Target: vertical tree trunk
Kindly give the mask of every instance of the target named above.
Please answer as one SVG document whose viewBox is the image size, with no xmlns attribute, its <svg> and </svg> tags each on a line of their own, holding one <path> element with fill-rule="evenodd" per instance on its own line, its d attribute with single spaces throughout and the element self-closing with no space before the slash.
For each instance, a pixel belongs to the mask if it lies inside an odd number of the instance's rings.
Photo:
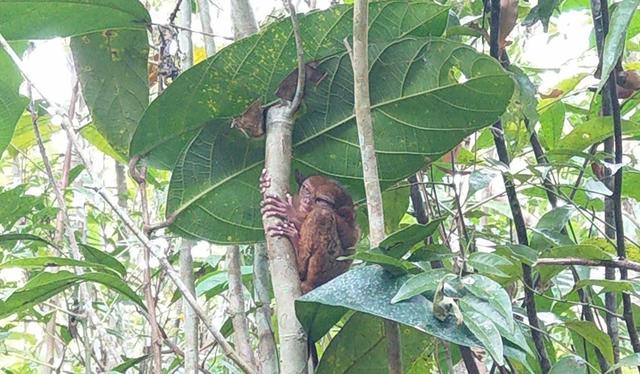
<svg viewBox="0 0 640 374">
<path fill-rule="evenodd" d="M 243 289 L 241 269 L 240 251 L 238 245 L 227 246 L 225 260 L 226 258 L 228 277 L 228 289 L 229 311 L 234 329 L 233 335 L 236 349 L 244 360 L 255 365 L 255 360 L 251 346 L 248 328 L 248 323 L 245 311 L 245 304 L 243 294 Z"/>
<path fill-rule="evenodd" d="M 183 327 L 185 339 L 184 348 L 184 367 L 186 373 L 198 373 L 199 357 L 198 318 L 195 312 L 183 296 L 182 303 L 184 318 L 184 325 Z M 189 240 L 185 240 L 182 244 L 179 257 L 180 275 L 190 293 L 195 296 L 195 290 L 193 268 L 193 261 L 191 251 L 196 242 Z M 179 44 L 180 48 L 183 53 L 181 60 L 181 70 L 184 71 L 190 68 L 193 64 L 193 54 L 192 37 L 191 32 L 184 30 L 180 30 L 179 35 Z M 178 14 L 178 24 L 187 29 L 191 29 L 192 19 L 192 9 L 190 0 L 183 0 L 180 6 L 180 10 Z"/>
<path fill-rule="evenodd" d="M 198 322 L 198 317 L 193 309 L 186 300 L 182 299 L 182 306 L 184 317 L 184 324 L 183 328 L 185 341 L 184 348 L 184 367 L 185 373 L 197 373 L 199 366 L 199 345 Z M 189 240 L 183 240 L 179 259 L 180 271 L 180 275 L 185 285 L 191 294 L 195 297 L 195 291 L 193 267 L 193 261 L 191 251 L 196 242 Z"/>
<path fill-rule="evenodd" d="M 300 284 L 294 251 L 288 238 L 266 236 L 269 256 L 269 264 L 276 302 L 276 309 L 280 346 L 280 368 L 282 373 L 302 373 L 306 371 L 308 353 L 305 333 L 296 316 L 294 302 L 301 294 Z M 267 114 L 266 131 L 266 144 L 265 167 L 269 172 L 271 183 L 267 193 L 284 199 L 289 187 L 291 155 L 292 129 L 291 111 L 288 105 L 284 104 L 270 107 Z M 278 223 L 280 219 L 275 217 L 268 217 L 263 219 L 265 231 L 269 227 Z"/>
<path fill-rule="evenodd" d="M 602 58 L 605 37 L 608 32 L 608 8 L 606 0 L 591 0 L 590 2 L 595 32 L 596 45 L 600 61 Z M 613 348 L 614 364 L 619 362 L 620 354 L 620 350 L 618 324 L 617 318 L 609 313 L 605 313 L 605 320 L 607 327 L 607 332 L 611 339 Z M 610 238 L 615 239 L 615 231 L 614 200 L 609 196 L 605 196 L 605 210 L 604 214 L 605 222 L 605 235 Z M 605 292 L 605 307 L 614 313 L 617 309 L 617 296 L 615 292 Z M 607 98 L 606 89 L 602 93 L 603 102 L 602 105 L 602 116 L 611 116 L 611 101 Z M 613 191 L 613 185 L 610 171 L 605 167 L 603 182 L 609 190 Z M 604 141 L 604 149 L 605 153 L 612 155 L 614 151 L 614 145 L 613 138 L 609 138 Z M 605 268 L 605 279 L 610 280 L 615 280 L 616 276 L 615 269 L 611 268 Z M 620 374 L 622 369 L 618 368 L 615 373 Z M 607 162 L 613 163 L 613 159 L 607 158 Z M 601 63 L 599 62 L 598 68 L 601 69 Z M 607 77 L 601 77 L 603 80 Z"/>
<path fill-rule="evenodd" d="M 258 346 L 257 353 L 260 372 L 264 374 L 278 374 L 277 352 L 273 330 L 271 325 L 272 315 L 270 307 L 271 300 L 269 294 L 269 286 L 270 282 L 268 265 L 269 265 L 265 243 L 259 243 L 254 246 L 254 262 L 253 266 L 254 288 L 254 298 L 257 308 L 255 317 L 258 340 Z"/>
<path fill-rule="evenodd" d="M 377 247 L 385 237 L 384 226 L 384 217 L 381 191 L 379 183 L 377 160 L 375 152 L 375 148 L 369 95 L 368 32 L 368 0 L 356 0 L 354 4 L 353 35 L 353 52 L 352 61 L 354 76 L 354 104 L 362 162 L 369 223 L 369 240 L 372 248 Z M 402 369 L 400 334 L 398 324 L 391 321 L 385 320 L 384 326 L 387 339 L 388 367 L 390 374 L 402 374 Z"/>
<path fill-rule="evenodd" d="M 211 23 L 209 0 L 198 0 L 199 16 L 202 26 L 202 31 L 209 34 L 213 34 L 213 29 Z M 216 47 L 214 38 L 211 36 L 205 35 L 203 36 L 205 47 L 207 57 L 211 56 L 216 53 Z"/>
<path fill-rule="evenodd" d="M 231 0 L 231 15 L 234 31 L 234 38 L 237 40 L 245 37 L 257 32 L 258 29 L 252 9 L 248 0 Z"/>
</svg>

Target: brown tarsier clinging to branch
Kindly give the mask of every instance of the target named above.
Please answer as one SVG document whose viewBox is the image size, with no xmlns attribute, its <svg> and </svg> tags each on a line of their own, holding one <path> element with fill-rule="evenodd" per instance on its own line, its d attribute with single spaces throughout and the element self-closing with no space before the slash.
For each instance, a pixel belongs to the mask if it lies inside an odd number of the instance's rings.
<svg viewBox="0 0 640 374">
<path fill-rule="evenodd" d="M 322 176 L 305 177 L 297 173 L 296 178 L 300 191 L 294 196 L 287 194 L 286 201 L 271 195 L 265 195 L 270 183 L 268 172 L 264 169 L 260 180 L 260 188 L 263 196 L 262 213 L 265 217 L 278 217 L 283 220 L 274 226 L 267 228 L 267 235 L 285 237 L 289 239 L 295 251 L 298 271 L 301 282 L 302 292 L 306 293 L 347 271 L 351 263 L 349 260 L 339 261 L 337 257 L 348 256 L 355 252 L 355 245 L 359 239 L 360 231 L 355 220 L 355 208 L 351 197 L 339 183 Z"/>
</svg>

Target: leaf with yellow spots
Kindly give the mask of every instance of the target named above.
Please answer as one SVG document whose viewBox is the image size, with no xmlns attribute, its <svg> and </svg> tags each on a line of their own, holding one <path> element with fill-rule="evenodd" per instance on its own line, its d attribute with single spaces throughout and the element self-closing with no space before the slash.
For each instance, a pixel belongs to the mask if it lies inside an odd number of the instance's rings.
<svg viewBox="0 0 640 374">
<path fill-rule="evenodd" d="M 295 43 L 290 20 L 285 18 L 271 24 L 259 33 L 235 42 L 182 74 L 150 105 L 141 120 L 131 142 L 130 155 L 143 155 L 151 165 L 168 169 L 174 166 L 181 150 L 191 141 L 199 130 L 207 128 L 217 119 L 227 119 L 219 125 L 227 128 L 231 118 L 240 116 L 250 104 L 260 99 L 263 104 L 276 100 L 275 92 L 280 84 L 297 66 Z M 408 36 L 418 36 L 441 35 L 444 31 L 448 16 L 448 8 L 431 1 L 418 1 L 395 0 L 391 1 L 372 2 L 369 6 L 369 39 L 371 43 L 388 41 Z M 321 60 L 345 51 L 343 42 L 352 32 L 352 6 L 338 5 L 326 10 L 311 12 L 299 18 L 305 58 L 308 62 Z"/>
<path fill-rule="evenodd" d="M 504 69 L 493 59 L 463 44 L 436 37 L 402 39 L 385 43 L 374 43 L 369 46 L 371 110 L 374 124 L 375 141 L 381 186 L 386 189 L 448 152 L 470 134 L 493 123 L 505 110 L 513 92 L 514 82 Z M 264 162 L 264 141 L 246 138 L 239 131 L 229 128 L 227 120 L 217 120 L 203 128 L 182 152 L 173 171 L 167 198 L 167 213 L 177 216 L 172 228 L 184 235 L 219 243 L 244 243 L 264 240 L 259 204 L 258 178 Z M 353 108 L 353 72 L 348 54 L 344 52 L 323 60 L 319 67 L 327 77 L 306 92 L 304 112 L 296 120 L 293 132 L 293 168 L 301 170 L 306 175 L 322 174 L 340 180 L 357 202 L 364 199 L 361 158 Z M 462 73 L 456 77 L 448 73 L 454 68 Z"/>
</svg>

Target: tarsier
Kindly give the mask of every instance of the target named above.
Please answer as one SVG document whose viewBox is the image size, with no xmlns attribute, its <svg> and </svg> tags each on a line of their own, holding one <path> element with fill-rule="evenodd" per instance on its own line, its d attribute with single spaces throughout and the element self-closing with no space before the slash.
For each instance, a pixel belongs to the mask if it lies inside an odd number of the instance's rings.
<svg viewBox="0 0 640 374">
<path fill-rule="evenodd" d="M 294 196 L 287 194 L 286 200 L 265 193 L 270 185 L 270 178 L 266 170 L 262 171 L 260 186 L 263 197 L 262 214 L 266 217 L 277 217 L 283 220 L 277 224 L 267 228 L 267 234 L 276 237 L 284 237 L 289 239 L 295 251 L 298 271 L 301 283 L 302 292 L 306 293 L 347 271 L 352 261 L 347 260 L 338 260 L 339 257 L 352 255 L 355 251 L 354 247 L 359 238 L 360 231 L 355 219 L 355 208 L 351 197 L 339 183 L 323 176 L 311 176 L 306 178 L 297 172 L 296 178 L 299 188 L 298 193 Z"/>
</svg>

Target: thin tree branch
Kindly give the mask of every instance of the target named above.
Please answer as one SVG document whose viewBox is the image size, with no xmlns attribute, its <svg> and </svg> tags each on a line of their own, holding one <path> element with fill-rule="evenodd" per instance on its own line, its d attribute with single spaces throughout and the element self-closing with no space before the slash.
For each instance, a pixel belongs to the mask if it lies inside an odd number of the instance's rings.
<svg viewBox="0 0 640 374">
<path fill-rule="evenodd" d="M 254 302 L 256 306 L 255 322 L 258 337 L 257 360 L 262 374 L 275 374 L 279 372 L 278 365 L 276 344 L 271 324 L 272 316 L 270 305 L 271 301 L 269 294 L 269 287 L 270 281 L 268 268 L 269 264 L 266 247 L 264 243 L 259 243 L 254 245 L 254 262 L 253 267 L 254 289 Z"/>
<path fill-rule="evenodd" d="M 228 286 L 229 314 L 231 318 L 234 329 L 233 335 L 236 348 L 245 361 L 251 362 L 255 365 L 256 363 L 249 337 L 248 321 L 245 312 L 245 304 L 243 294 L 243 288 L 241 271 L 240 250 L 238 245 L 228 245 L 225 256 L 228 278 Z"/>
<path fill-rule="evenodd" d="M 297 17 L 295 8 L 290 0 L 283 0 L 289 12 L 293 30 L 296 47 L 296 54 L 298 66 L 298 72 L 296 89 L 295 94 L 290 106 L 292 113 L 295 113 L 301 104 L 305 87 L 305 78 L 306 72 L 304 60 L 304 56 L 303 43 L 301 35 L 299 22 Z"/>
<path fill-rule="evenodd" d="M 635 262 L 624 259 L 598 260 L 568 257 L 570 258 L 539 258 L 533 266 L 558 265 L 578 265 L 596 267 L 603 267 L 607 268 L 631 270 L 640 272 L 640 263 Z"/>
<path fill-rule="evenodd" d="M 257 370 L 251 365 L 240 358 L 231 345 L 227 342 L 219 331 L 213 327 L 209 321 L 209 317 L 205 311 L 199 306 L 194 296 L 190 294 L 187 288 L 160 249 L 150 242 L 141 230 L 137 228 L 130 216 L 119 207 L 116 200 L 101 186 L 87 187 L 93 190 L 105 201 L 145 248 L 150 250 L 152 255 L 158 259 L 160 265 L 188 302 L 194 309 L 199 317 L 218 343 L 222 349 L 223 353 L 249 374 L 257 374 Z M 47 98 L 29 76 L 22 61 L 8 43 L 0 32 L 0 45 L 4 49 L 14 62 L 29 85 L 35 89 L 42 97 Z M 64 114 L 61 126 L 67 134 L 68 139 L 73 145 L 77 154 L 84 165 L 88 165 L 87 159 L 78 143 L 72 128 L 70 119 Z M 90 178 L 94 183 L 98 180 L 90 168 L 86 168 L 85 170 Z M 61 107 L 53 100 L 47 100 L 55 110 Z M 70 241 L 75 239 L 71 234 Z"/>
<path fill-rule="evenodd" d="M 537 314 L 534 294 L 530 289 L 533 284 L 532 271 L 528 265 L 522 264 L 523 280 L 525 284 L 525 307 L 535 347 L 538 354 L 538 359 L 543 374 L 549 373 L 551 365 L 546 352 L 542 334 L 540 334 L 540 323 Z M 519 244 L 528 245 L 528 239 L 525 222 L 516 192 L 512 177 L 502 172 L 503 180 L 513 219 Z M 490 55 L 500 62 L 499 34 L 500 32 L 500 0 L 491 0 L 490 50 Z M 492 132 L 499 160 L 506 165 L 510 165 L 510 161 L 504 137 L 504 133 L 500 119 L 493 125 Z"/>
</svg>

